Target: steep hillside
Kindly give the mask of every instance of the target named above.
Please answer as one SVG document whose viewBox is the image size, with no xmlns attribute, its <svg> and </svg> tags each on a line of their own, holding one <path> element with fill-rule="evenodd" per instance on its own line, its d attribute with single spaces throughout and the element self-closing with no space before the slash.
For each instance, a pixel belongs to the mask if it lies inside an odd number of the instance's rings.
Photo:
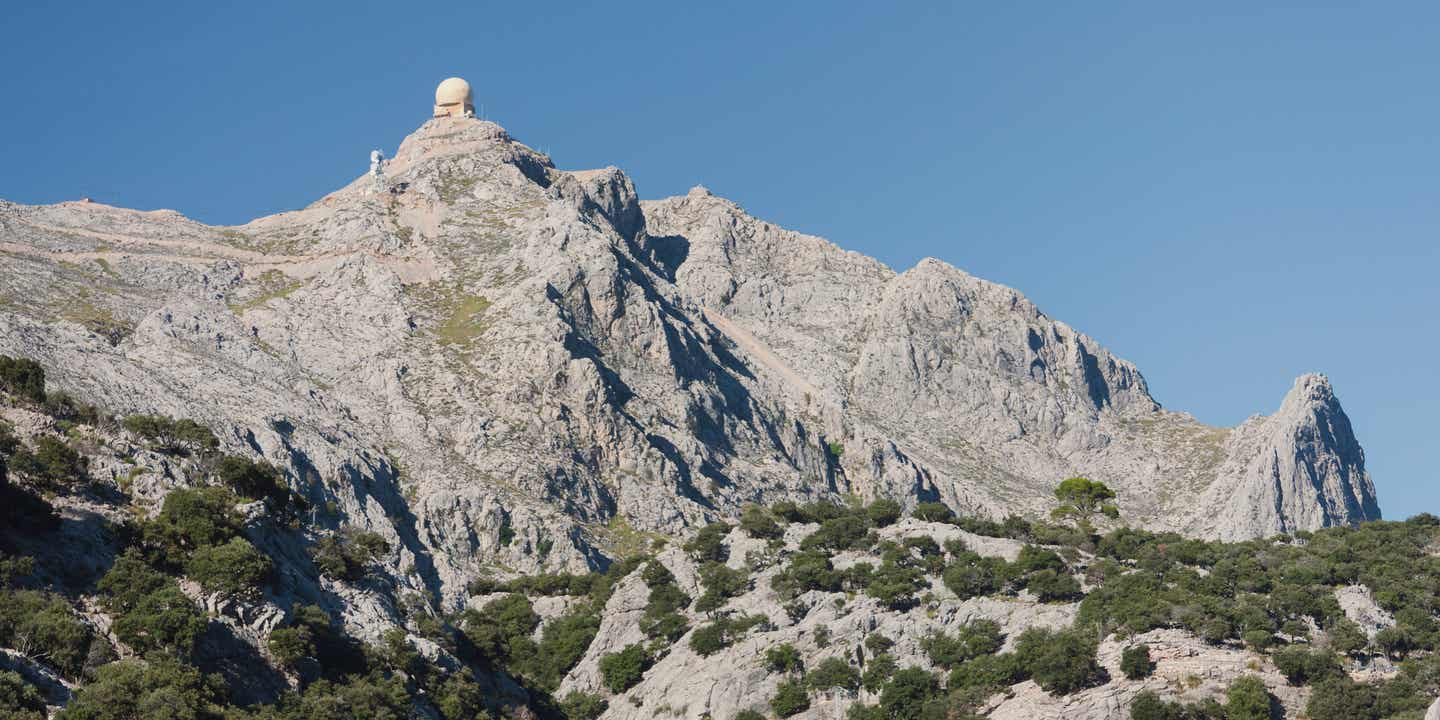
<svg viewBox="0 0 1440 720">
<path fill-rule="evenodd" d="M 271 700 L 326 673 L 336 683 L 377 671 L 409 692 L 440 692 L 441 679 L 475 676 L 447 693 L 483 693 L 490 708 L 541 712 L 560 689 L 596 692 L 597 654 L 623 640 L 636 600 L 632 560 L 752 505 L 834 507 L 893 500 L 901 510 L 943 508 L 1006 537 L 1094 552 L 1095 536 L 1058 542 L 1050 530 L 1016 531 L 1050 512 L 1057 481 L 1082 474 L 1111 486 L 1126 525 L 1231 541 L 1351 525 L 1380 517 L 1361 450 L 1328 380 L 1302 376 L 1274 413 L 1229 429 L 1209 427 L 1154 402 L 1138 369 L 1009 290 L 932 259 L 901 273 L 823 240 L 779 229 L 704 191 L 643 204 L 621 170 L 564 171 L 490 122 L 458 117 L 431 120 L 405 140 L 380 181 L 366 176 L 304 208 L 233 227 L 209 227 L 169 211 L 138 212 L 81 201 L 36 207 L 0 203 L 0 355 L 37 360 L 46 377 L 40 396 L 7 393 L 5 421 L 33 457 L 69 442 L 89 466 L 19 465 L 16 492 L 45 496 L 60 509 L 60 523 L 41 532 L 17 519 L 5 529 L 17 557 L 34 557 L 40 569 L 19 583 L 60 593 L 118 653 L 146 654 L 146 639 L 110 627 L 140 603 L 169 603 L 178 591 L 203 608 L 197 648 L 156 647 L 228 679 L 236 701 Z M 575 573 L 586 600 L 536 598 L 535 613 L 571 616 L 566 632 L 608 622 L 574 668 L 515 660 L 505 637 L 471 638 L 456 611 L 473 604 L 472 625 L 503 627 L 518 604 L 487 611 L 474 597 L 488 586 L 557 570 Z M 690 698 L 703 677 L 722 685 L 755 668 L 733 656 L 724 667 L 668 653 L 669 631 L 665 646 L 646 649 L 654 671 L 628 700 L 638 714 Z M 943 596 L 885 611 L 897 626 L 928 628 L 993 610 L 1010 637 L 1031 624 L 1067 625 L 1070 613 L 1023 598 L 1023 583 L 994 589 L 1022 605 L 945 606 Z M 766 643 L 804 631 L 803 618 L 781 624 L 763 572 L 800 553 L 804 522 L 795 519 L 768 563 L 731 554 L 754 574 L 733 607 L 752 608 Z M 214 441 L 166 446 L 120 420 L 138 416 L 187 421 Z M 193 506 L 215 517 L 203 543 L 165 523 L 170 502 L 177 519 Z M 206 568 L 250 568 L 248 591 L 205 587 Z M 741 695 L 687 707 L 739 711 L 773 688 L 760 682 Z M 96 583 L 120 567 L 122 580 L 163 594 L 120 597 Z M 696 569 L 671 549 L 670 571 L 694 588 Z M 716 612 L 665 615 L 675 632 Z M 345 671 L 365 643 L 387 650 Z M 407 667 L 409 647 L 439 670 Z M 52 681 L 55 702 L 81 677 Z M 899 659 L 925 665 L 912 640 Z M 849 577 L 830 594 L 864 590 Z M 1200 629 L 1175 618 L 1157 630 Z M 429 699 L 416 707 L 450 717 Z M 607 717 L 631 717 L 615 702 Z M 1076 555 L 1066 573 L 1088 566 Z"/>
<path fill-rule="evenodd" d="M 1115 486 L 1130 519 L 1145 526 L 1236 539 L 1379 517 L 1362 453 L 1327 382 L 1317 375 L 1300 379 L 1274 416 L 1219 430 L 1157 406 L 1136 368 L 1038 309 L 1021 295 L 931 259 L 901 274 L 825 241 L 778 229 L 703 191 L 643 205 L 618 169 L 565 173 L 490 122 L 448 117 L 429 121 L 403 143 L 380 190 L 368 176 L 306 208 L 231 228 L 210 228 L 167 211 L 138 212 L 85 203 L 38 207 L 0 205 L 0 247 L 8 271 L 0 281 L 0 352 L 39 358 L 59 385 L 114 412 L 157 412 L 199 420 L 216 429 L 227 448 L 258 453 L 285 469 L 304 495 L 338 504 L 337 514 L 404 542 L 425 569 L 425 585 L 448 594 L 487 568 L 602 565 L 623 529 L 670 534 L 734 512 L 745 502 L 859 496 L 942 501 L 959 511 L 993 517 L 1044 512 L 1056 479 L 1085 474 Z M 390 527 L 401 508 L 414 523 Z"/>
</svg>

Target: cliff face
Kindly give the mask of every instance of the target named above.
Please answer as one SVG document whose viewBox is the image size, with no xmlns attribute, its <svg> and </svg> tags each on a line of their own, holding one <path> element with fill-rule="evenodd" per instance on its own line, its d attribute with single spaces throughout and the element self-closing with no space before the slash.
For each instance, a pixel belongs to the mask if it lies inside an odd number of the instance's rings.
<svg viewBox="0 0 1440 720">
<path fill-rule="evenodd" d="M 387 168 L 387 191 L 362 178 L 306 208 L 229 228 L 208 227 L 167 211 L 139 212 L 80 202 L 40 207 L 0 204 L 0 353 L 39 358 L 57 386 L 117 413 L 154 412 L 195 419 L 214 428 L 230 450 L 260 454 L 288 470 L 292 484 L 322 509 L 310 532 L 354 523 L 381 532 L 402 550 L 390 562 L 396 584 L 457 599 L 468 579 L 488 570 L 597 566 L 618 546 L 736 513 L 743 503 L 858 495 L 944 501 L 959 511 L 991 515 L 1045 512 L 1058 479 L 1084 474 L 1112 485 L 1131 523 L 1237 539 L 1379 517 L 1362 452 L 1330 387 L 1319 375 L 1301 378 L 1275 415 L 1221 430 L 1158 407 L 1137 368 L 1045 313 L 1019 294 L 932 259 L 898 274 L 874 260 L 763 222 L 705 191 L 643 204 L 619 169 L 564 172 L 490 122 L 433 119 L 408 138 Z"/>
</svg>

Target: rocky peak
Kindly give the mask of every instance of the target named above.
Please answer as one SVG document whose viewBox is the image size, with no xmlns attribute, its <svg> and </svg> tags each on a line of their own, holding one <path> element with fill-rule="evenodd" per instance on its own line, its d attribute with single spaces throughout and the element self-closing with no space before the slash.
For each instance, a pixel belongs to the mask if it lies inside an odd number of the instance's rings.
<svg viewBox="0 0 1440 720">
<path fill-rule="evenodd" d="M 383 187 L 365 175 L 305 209 L 217 229 L 175 216 L 82 205 L 4 208 L 1 245 L 13 269 L 0 282 L 0 352 L 40 358 L 62 385 L 118 412 L 161 412 L 205 420 L 238 451 L 259 452 L 286 468 L 295 487 L 336 509 L 334 524 L 357 523 L 391 536 L 420 571 L 404 579 L 454 599 L 468 580 L 485 571 L 599 566 L 637 533 L 677 534 L 706 519 L 733 516 L 746 502 L 861 496 L 944 501 L 960 511 L 994 516 L 1047 513 L 1056 481 L 1082 473 L 1114 486 L 1130 522 L 1158 528 L 1194 527 L 1211 536 L 1248 537 L 1379 516 L 1361 451 L 1324 378 L 1303 378 L 1277 414 L 1227 431 L 1158 408 L 1139 370 L 1084 334 L 1052 319 L 1020 293 L 931 258 L 902 273 L 822 239 L 778 227 L 699 187 L 680 197 L 641 202 L 630 179 L 617 168 L 565 172 L 492 122 L 447 117 L 422 124 L 386 166 Z"/>
</svg>

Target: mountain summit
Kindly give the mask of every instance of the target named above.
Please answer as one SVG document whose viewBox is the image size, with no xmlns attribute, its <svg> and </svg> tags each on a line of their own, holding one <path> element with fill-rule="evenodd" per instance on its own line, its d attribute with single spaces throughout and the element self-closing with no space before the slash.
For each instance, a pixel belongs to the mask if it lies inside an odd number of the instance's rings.
<svg viewBox="0 0 1440 720">
<path fill-rule="evenodd" d="M 111 411 L 190 417 L 214 429 L 224 446 L 261 455 L 285 470 L 293 487 L 326 513 L 321 523 L 364 525 L 405 549 L 398 567 L 414 566 L 414 586 L 456 598 L 467 582 L 489 568 L 596 567 L 647 533 L 674 535 L 710 519 L 735 516 L 746 503 L 862 496 L 942 502 L 959 512 L 984 516 L 1045 513 L 1058 480 L 1080 474 L 1109 484 L 1130 523 L 1233 540 L 1379 518 L 1362 451 L 1328 381 L 1317 375 L 1301 377 L 1275 413 L 1229 429 L 1211 427 L 1155 403 L 1139 370 L 1011 290 L 930 258 L 903 273 L 822 239 L 777 228 L 700 187 L 683 196 L 641 203 L 629 178 L 617 168 L 566 172 L 492 123 L 462 116 L 432 118 L 405 140 L 380 177 L 366 175 L 308 207 L 232 227 L 209 227 L 168 211 L 142 212 L 80 202 L 34 207 L 0 203 L 0 353 L 38 358 L 58 385 Z M 136 492 L 161 495 L 172 478 Z"/>
</svg>

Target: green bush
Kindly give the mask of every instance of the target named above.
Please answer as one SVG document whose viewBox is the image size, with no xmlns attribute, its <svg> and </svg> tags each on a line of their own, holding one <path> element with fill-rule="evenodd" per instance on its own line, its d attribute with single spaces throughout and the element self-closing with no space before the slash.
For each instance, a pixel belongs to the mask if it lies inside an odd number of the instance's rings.
<svg viewBox="0 0 1440 720">
<path fill-rule="evenodd" d="M 933 664 L 942 668 L 949 669 L 972 658 L 995 653 L 1003 645 L 1004 636 L 997 622 L 986 619 L 977 619 L 970 621 L 959 627 L 954 635 L 938 632 L 923 639 L 920 644 Z"/>
<path fill-rule="evenodd" d="M 88 465 L 86 459 L 59 437 L 44 435 L 34 438 L 35 449 L 19 448 L 10 459 L 10 469 L 41 481 L 57 484 L 67 485 L 88 481 Z"/>
<path fill-rule="evenodd" d="M 943 584 L 962 600 L 966 599 L 994 594 L 1000 590 L 1003 585 L 1001 574 L 996 567 L 996 562 L 971 552 L 965 552 L 957 555 L 952 563 L 946 567 L 942 575 Z"/>
<path fill-rule="evenodd" d="M 98 668 L 96 679 L 79 690 L 65 709 L 57 715 L 57 720 L 163 720 L 167 719 L 202 720 L 225 720 L 223 708 L 225 687 L 218 677 L 202 675 L 198 670 L 171 660 L 150 661 L 122 660 Z M 333 715 L 313 715 L 319 719 Z"/>
<path fill-rule="evenodd" d="M 623 693 L 641 680 L 651 661 L 643 646 L 636 644 L 630 644 L 620 651 L 603 655 L 599 661 L 599 668 L 606 687 L 613 693 Z"/>
<path fill-rule="evenodd" d="M 679 639 L 688 629 L 688 622 L 679 611 L 689 606 L 691 598 L 676 586 L 674 577 L 663 564 L 652 560 L 642 568 L 642 578 L 650 589 L 646 609 L 640 621 L 640 628 L 648 637 L 673 642 Z"/>
<path fill-rule="evenodd" d="M 1030 628 L 1017 637 L 1016 652 L 1022 666 L 1041 688 L 1052 694 L 1061 695 L 1070 693 L 1091 685 L 1099 679 L 1102 672 L 1096 661 L 1097 646 L 1093 639 L 1083 636 L 1078 630 L 1055 631 L 1043 628 Z"/>
<path fill-rule="evenodd" d="M 925 711 L 938 692 L 938 686 L 933 675 L 921 669 L 912 667 L 898 670 L 882 690 L 879 707 L 886 713 L 886 717 L 896 720 L 921 720 L 924 716 Z"/>
<path fill-rule="evenodd" d="M 728 558 L 728 550 L 724 544 L 724 540 L 732 527 L 722 522 L 715 522 L 707 525 L 699 530 L 683 547 L 697 563 L 715 562 L 724 563 Z"/>
<path fill-rule="evenodd" d="M 876 500 L 866 507 L 866 514 L 872 527 L 881 528 L 891 525 L 898 521 L 902 515 L 902 506 L 894 500 L 883 498 Z"/>
<path fill-rule="evenodd" d="M 893 610 L 902 610 L 914 606 L 917 602 L 916 593 L 928 586 L 924 573 L 916 568 L 903 566 L 887 558 L 880 568 L 870 575 L 865 587 L 866 594 L 880 601 L 882 605 Z"/>
<path fill-rule="evenodd" d="M 893 676 L 898 669 L 898 665 L 894 657 L 888 653 L 876 654 L 866 663 L 861 678 L 861 685 L 868 691 L 874 693 L 880 691 L 883 687 Z"/>
<path fill-rule="evenodd" d="M 381 535 L 352 526 L 345 526 L 335 534 L 321 538 L 316 544 L 312 552 L 312 559 L 322 575 L 336 579 L 354 582 L 363 578 L 376 560 L 390 551 L 389 545 Z"/>
<path fill-rule="evenodd" d="M 1067 602 L 1079 599 L 1083 596 L 1079 582 L 1072 576 L 1067 573 L 1058 573 L 1053 570 L 1046 569 L 1032 573 L 1025 578 L 1025 587 L 1031 592 L 1042 602 Z"/>
<path fill-rule="evenodd" d="M 1259 678 L 1254 676 L 1243 676 L 1233 681 L 1226 691 L 1227 702 L 1225 708 L 1226 720 L 1271 720 L 1278 705 Z"/>
<path fill-rule="evenodd" d="M 1013 572 L 1018 575 L 1024 575 L 1044 570 L 1048 570 L 1059 573 L 1063 573 L 1069 571 L 1063 559 L 1054 551 L 1027 544 L 1022 547 L 1013 565 Z"/>
<path fill-rule="evenodd" d="M 708 613 L 719 609 L 731 598 L 741 596 L 748 588 L 748 575 L 744 571 L 731 569 L 722 563 L 711 561 L 701 566 L 699 572 L 701 584 L 707 591 L 695 602 L 695 611 Z"/>
<path fill-rule="evenodd" d="M 320 680 L 307 685 L 302 693 L 285 697 L 273 715 L 263 716 L 263 720 L 399 720 L 414 716 L 414 705 L 402 678 L 392 675 L 388 676 L 373 670 L 370 674 L 346 677 L 338 681 Z M 487 718 L 488 713 L 475 718 Z"/>
<path fill-rule="evenodd" d="M 764 715 L 757 711 L 752 709 L 742 709 L 733 716 L 732 720 L 765 720 Z"/>
<path fill-rule="evenodd" d="M 803 660 L 798 650 L 792 645 L 787 642 L 769 647 L 766 651 L 764 659 L 764 665 L 767 670 L 773 673 L 781 673 L 794 674 L 803 671 Z"/>
<path fill-rule="evenodd" d="M 755 626 L 765 622 L 766 618 L 758 615 L 719 618 L 713 622 L 696 629 L 689 642 L 690 648 L 699 655 L 708 656 L 733 644 L 746 632 Z"/>
<path fill-rule="evenodd" d="M 270 463 L 263 461 L 253 461 L 247 458 L 230 455 L 220 459 L 216 465 L 216 476 L 220 483 L 242 497 L 252 500 L 266 500 L 274 507 L 285 507 L 290 503 L 291 493 L 282 473 Z"/>
<path fill-rule="evenodd" d="M 34 590 L 18 590 L 3 593 L 0 597 L 0 644 L 53 667 L 69 678 L 77 677 L 83 667 L 93 635 L 90 627 L 77 617 L 63 597 Z"/>
<path fill-rule="evenodd" d="M 1141 644 L 1127 647 L 1122 651 L 1120 666 L 1121 671 L 1129 680 L 1139 680 L 1150 676 L 1153 672 L 1155 666 L 1150 654 L 1148 645 Z"/>
<path fill-rule="evenodd" d="M 112 568 L 98 583 L 103 605 L 115 618 L 112 629 L 118 638 L 140 654 L 157 649 L 187 656 L 206 627 L 207 620 L 172 579 L 148 566 L 138 555 L 128 553 L 118 558 Z"/>
<path fill-rule="evenodd" d="M 200 584 L 206 591 L 253 600 L 259 597 L 262 587 L 269 582 L 273 568 L 270 558 L 258 550 L 248 541 L 239 537 L 234 537 L 224 544 L 201 547 L 193 552 L 185 568 L 186 575 Z"/>
<path fill-rule="evenodd" d="M 805 675 L 805 685 L 813 690 L 820 691 L 837 688 L 853 692 L 860 687 L 860 672 L 838 657 L 830 657 L 822 661 Z"/>
<path fill-rule="evenodd" d="M 786 681 L 779 684 L 776 693 L 769 702 L 770 706 L 777 716 L 781 718 L 789 717 L 809 709 L 809 702 L 807 694 L 804 688 L 800 683 L 792 681 Z"/>
<path fill-rule="evenodd" d="M 46 720 L 46 706 L 45 699 L 34 686 L 26 682 L 18 673 L 11 671 L 0 671 L 0 720 Z"/>
<path fill-rule="evenodd" d="M 859 550 L 871 547 L 874 543 L 867 517 L 861 514 L 846 514 L 839 517 L 822 520 L 819 528 L 801 541 L 800 547 L 804 550 L 827 550 L 833 552 L 854 549 Z"/>
<path fill-rule="evenodd" d="M 239 536 L 240 522 L 234 510 L 236 499 L 227 489 L 215 487 L 176 488 L 166 495 L 159 515 L 142 527 L 143 541 L 153 560 L 169 567 L 178 568 L 185 566 L 193 552 L 202 547 L 221 545 Z"/>
<path fill-rule="evenodd" d="M 942 503 L 936 502 L 923 502 L 918 504 L 912 512 L 912 516 L 919 520 L 930 522 L 952 522 L 955 518 L 955 513 Z"/>
<path fill-rule="evenodd" d="M 42 366 L 30 359 L 0 355 L 0 389 L 35 403 L 43 403 L 46 397 L 45 388 L 45 373 Z"/>
<path fill-rule="evenodd" d="M 173 454 L 187 454 L 191 452 L 210 453 L 218 447 L 218 440 L 210 429 L 188 419 L 177 420 L 166 416 L 141 414 L 128 416 L 122 422 L 122 426 L 151 445 L 158 452 Z"/>
<path fill-rule="evenodd" d="M 597 720 L 608 708 L 608 702 L 598 695 L 576 691 L 572 691 L 560 699 L 560 708 L 566 720 Z"/>
<path fill-rule="evenodd" d="M 1115 498 L 1115 493 L 1102 482 L 1094 481 L 1081 477 L 1074 477 L 1061 482 L 1054 491 L 1055 498 L 1061 503 L 1051 514 L 1057 518 L 1072 518 L 1085 523 L 1098 513 L 1113 518 L 1118 516 L 1118 508 L 1109 502 Z"/>
<path fill-rule="evenodd" d="M 485 709 L 483 692 L 479 684 L 469 677 L 467 673 L 456 673 L 446 677 L 434 694 L 434 704 L 446 720 L 487 720 L 492 717 Z"/>
<path fill-rule="evenodd" d="M 539 645 L 537 657 L 539 661 L 534 668 L 522 670 L 522 674 L 529 678 L 542 689 L 553 692 L 567 673 L 583 658 L 600 626 L 600 617 L 587 608 L 582 608 L 574 612 L 555 618 L 545 625 Z"/>
<path fill-rule="evenodd" d="M 1339 660 L 1333 653 L 1323 650 L 1310 650 L 1300 646 L 1291 646 L 1277 651 L 1272 658 L 1277 669 L 1291 684 L 1298 685 L 1314 683 L 1343 675 L 1344 671 Z"/>
<path fill-rule="evenodd" d="M 991 689 L 1002 689 L 1025 680 L 1025 671 L 1016 653 L 999 653 L 976 656 L 961 663 L 950 674 L 948 686 L 952 689 L 973 687 Z"/>
<path fill-rule="evenodd" d="M 747 505 L 741 514 L 740 527 L 749 537 L 763 539 L 774 539 L 782 537 L 784 532 L 770 512 L 761 506 L 753 505 Z"/>
<path fill-rule="evenodd" d="M 294 669 L 300 661 L 306 658 L 314 658 L 317 654 L 313 633 L 310 628 L 304 626 L 277 628 L 271 632 L 267 645 L 272 655 L 281 666 Z"/>
</svg>

